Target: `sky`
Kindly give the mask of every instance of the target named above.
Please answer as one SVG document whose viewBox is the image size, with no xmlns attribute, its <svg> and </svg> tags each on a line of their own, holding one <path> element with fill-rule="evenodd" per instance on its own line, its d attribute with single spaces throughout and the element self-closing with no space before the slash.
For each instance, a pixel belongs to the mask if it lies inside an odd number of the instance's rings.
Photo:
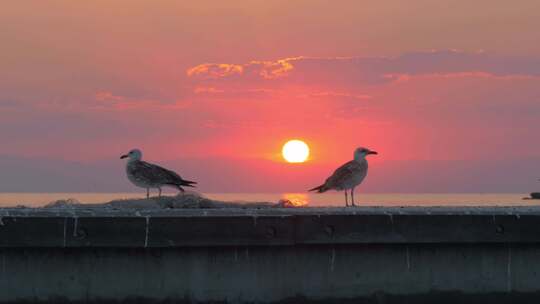
<svg viewBox="0 0 540 304">
<path fill-rule="evenodd" d="M 0 192 L 97 192 L 138 191 L 125 179 L 124 162 L 117 158 L 132 148 L 141 148 L 146 160 L 172 168 L 186 178 L 198 181 L 202 192 L 301 192 L 321 183 L 337 166 L 351 159 L 354 149 L 362 145 L 380 153 L 370 159 L 370 174 L 358 191 L 370 192 L 527 192 L 540 189 L 540 123 L 540 17 L 540 2 L 535 0 L 507 1 L 435 1 L 423 0 L 397 1 L 323 0 L 137 1 L 18 1 L 7 2 L 0 11 Z M 290 138 L 304 139 L 313 151 L 308 163 L 287 165 L 280 156 L 281 145 Z"/>
</svg>

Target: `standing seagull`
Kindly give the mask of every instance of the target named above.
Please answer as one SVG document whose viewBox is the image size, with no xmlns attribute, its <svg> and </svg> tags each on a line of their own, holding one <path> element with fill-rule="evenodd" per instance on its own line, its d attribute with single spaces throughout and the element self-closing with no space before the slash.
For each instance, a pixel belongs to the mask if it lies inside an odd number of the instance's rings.
<svg viewBox="0 0 540 304">
<path fill-rule="evenodd" d="M 127 154 L 120 157 L 121 159 L 128 158 L 128 161 L 126 167 L 127 178 L 135 185 L 142 188 L 146 188 L 147 192 L 147 198 L 149 198 L 149 188 L 157 188 L 159 191 L 159 196 L 161 196 L 162 186 L 169 186 L 177 188 L 182 192 L 184 192 L 182 186 L 193 187 L 196 182 L 185 180 L 183 179 L 176 173 L 159 166 L 141 160 L 142 158 L 142 152 L 137 149 L 133 149 Z"/>
<path fill-rule="evenodd" d="M 354 200 L 354 191 L 355 187 L 362 183 L 368 172 L 368 163 L 365 157 L 371 154 L 377 155 L 378 153 L 365 148 L 360 147 L 355 150 L 353 160 L 346 163 L 334 171 L 332 175 L 326 179 L 325 183 L 319 186 L 309 190 L 310 191 L 316 191 L 320 194 L 329 190 L 345 191 L 345 198 L 346 206 L 348 206 L 348 195 L 347 190 L 351 190 L 352 206 L 356 206 Z"/>
</svg>

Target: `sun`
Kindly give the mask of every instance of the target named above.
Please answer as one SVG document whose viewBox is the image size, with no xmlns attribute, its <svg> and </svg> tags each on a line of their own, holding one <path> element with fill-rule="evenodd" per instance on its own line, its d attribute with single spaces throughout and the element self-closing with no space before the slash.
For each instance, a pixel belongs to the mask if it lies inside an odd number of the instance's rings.
<svg viewBox="0 0 540 304">
<path fill-rule="evenodd" d="M 309 147 L 304 141 L 293 139 L 285 143 L 282 149 L 282 155 L 285 160 L 290 163 L 303 163 L 308 159 L 310 151 Z"/>
</svg>

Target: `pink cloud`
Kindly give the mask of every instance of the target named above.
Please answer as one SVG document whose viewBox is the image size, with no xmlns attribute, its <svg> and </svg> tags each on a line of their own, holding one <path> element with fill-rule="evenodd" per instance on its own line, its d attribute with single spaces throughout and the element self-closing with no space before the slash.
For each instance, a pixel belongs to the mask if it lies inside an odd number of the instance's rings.
<svg viewBox="0 0 540 304">
<path fill-rule="evenodd" d="M 242 74 L 243 72 L 243 66 L 239 65 L 231 64 L 226 64 L 222 63 L 220 64 L 204 63 L 191 68 L 186 71 L 187 76 L 192 77 L 199 79 L 215 79 L 237 75 Z"/>
<path fill-rule="evenodd" d="M 197 79 L 205 80 L 225 78 L 242 75 L 251 76 L 256 76 L 262 79 L 275 79 L 287 76 L 294 68 L 292 62 L 298 58 L 287 58 L 274 61 L 261 61 L 255 60 L 245 64 L 237 65 L 239 64 L 221 63 L 217 64 L 207 63 L 202 64 L 189 68 L 186 72 L 186 76 Z"/>
<path fill-rule="evenodd" d="M 480 71 L 471 71 L 467 72 L 447 73 L 431 73 L 415 75 L 416 74 L 387 74 L 383 77 L 392 81 L 400 82 L 404 82 L 420 78 L 426 79 L 439 78 L 453 79 L 458 78 L 481 78 L 499 80 L 529 80 L 540 79 L 540 74 L 539 76 L 533 75 L 521 75 L 517 74 L 501 75 L 497 75 L 492 73 Z"/>
<path fill-rule="evenodd" d="M 448 51 L 435 51 L 410 53 L 394 57 L 308 57 L 304 56 L 280 59 L 273 61 L 259 61 L 255 60 L 244 64 L 232 64 L 226 63 L 213 65 L 219 72 L 209 68 L 207 63 L 188 69 L 187 75 L 196 79 L 210 79 L 236 82 L 248 85 L 256 83 L 265 83 L 264 80 L 279 80 L 283 83 L 307 85 L 362 86 L 382 84 L 389 81 L 393 81 L 396 75 L 401 75 L 401 79 L 407 75 L 441 74 L 458 76 L 476 72 L 478 76 L 492 75 L 497 77 L 510 76 L 540 76 L 540 60 L 536 58 L 501 56 L 484 52 L 466 52 L 452 50 Z M 239 72 L 231 72 L 232 66 Z M 231 76 L 239 76 L 232 80 Z"/>
<path fill-rule="evenodd" d="M 257 74 L 261 77 L 265 79 L 275 79 L 288 76 L 290 72 L 294 69 L 292 62 L 298 58 L 288 58 L 286 59 L 282 59 L 275 61 L 253 61 L 246 65 L 246 69 L 251 71 Z"/>
</svg>

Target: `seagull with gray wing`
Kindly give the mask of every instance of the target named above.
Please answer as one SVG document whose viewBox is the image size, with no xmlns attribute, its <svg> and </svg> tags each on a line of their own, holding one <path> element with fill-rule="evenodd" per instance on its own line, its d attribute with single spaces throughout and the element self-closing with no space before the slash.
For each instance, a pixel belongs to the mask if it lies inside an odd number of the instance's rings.
<svg viewBox="0 0 540 304">
<path fill-rule="evenodd" d="M 146 188 L 147 192 L 147 199 L 149 196 L 150 188 L 158 188 L 160 197 L 162 191 L 161 187 L 166 186 L 174 187 L 184 193 L 183 187 L 195 187 L 196 182 L 182 179 L 177 173 L 154 164 L 142 161 L 142 152 L 137 149 L 133 149 L 127 154 L 120 157 L 121 159 L 128 158 L 126 166 L 126 171 L 128 179 L 135 185 L 142 188 Z"/>
<path fill-rule="evenodd" d="M 347 190 L 350 190 L 352 202 L 352 206 L 356 206 L 354 200 L 354 191 L 356 186 L 360 185 L 366 176 L 368 171 L 368 163 L 365 156 L 373 154 L 376 155 L 379 153 L 366 148 L 360 147 L 355 150 L 353 160 L 346 163 L 334 171 L 334 172 L 331 176 L 327 178 L 323 184 L 308 191 L 314 191 L 321 193 L 328 191 L 328 190 L 345 191 L 345 198 L 346 206 L 348 206 L 348 195 Z"/>
</svg>

